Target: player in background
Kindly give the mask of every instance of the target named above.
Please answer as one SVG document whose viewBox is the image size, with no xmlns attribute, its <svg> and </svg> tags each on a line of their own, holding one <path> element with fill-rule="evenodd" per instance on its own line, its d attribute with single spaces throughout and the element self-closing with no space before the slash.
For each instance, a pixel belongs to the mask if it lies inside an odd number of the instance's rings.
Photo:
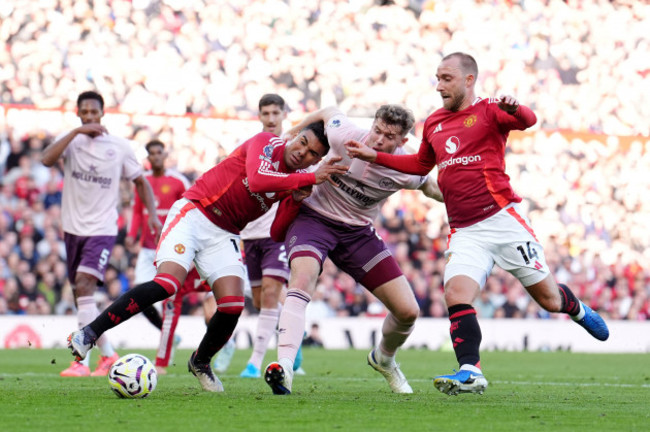
<svg viewBox="0 0 650 432">
<path fill-rule="evenodd" d="M 243 285 L 246 274 L 239 245 L 240 241 L 239 233 L 247 223 L 266 213 L 274 202 L 284 199 L 288 202 L 302 200 L 309 192 L 303 188 L 329 180 L 330 176 L 346 172 L 348 167 L 336 164 L 339 159 L 331 159 L 312 173 L 296 172 L 318 163 L 329 149 L 322 123 L 312 123 L 302 130 L 296 138 L 288 143 L 270 133 L 261 132 L 238 147 L 224 160 L 201 176 L 172 207 L 166 220 L 156 252 L 157 273 L 153 280 L 129 290 L 116 300 L 91 323 L 68 336 L 68 345 L 74 357 L 81 361 L 104 332 L 125 321 L 145 308 L 175 294 L 181 287 L 193 262 L 199 274 L 211 286 L 218 308 L 209 323 L 206 332 L 198 348 L 189 359 L 188 368 L 197 378 L 205 391 L 222 392 L 224 387 L 211 369 L 210 361 L 231 336 L 244 307 Z"/>
<path fill-rule="evenodd" d="M 153 140 L 144 145 L 147 152 L 147 159 L 151 167 L 150 171 L 145 172 L 145 176 L 151 186 L 155 197 L 156 213 L 162 225 L 170 209 L 177 200 L 181 199 L 184 192 L 189 188 L 190 184 L 186 177 L 176 171 L 166 168 L 165 163 L 168 155 L 165 149 L 164 143 L 159 140 Z M 128 233 L 125 240 L 126 247 L 130 250 L 136 249 L 136 239 L 140 236 L 140 248 L 136 263 L 134 284 L 138 285 L 152 280 L 156 275 L 155 259 L 157 240 L 147 228 L 148 211 L 137 192 L 134 197 L 133 214 Z M 177 337 L 175 331 L 179 316 L 183 295 L 176 295 L 164 301 L 162 307 L 163 313 L 161 317 L 155 306 L 151 306 L 142 311 L 149 321 L 161 331 L 161 338 L 155 362 L 158 373 L 162 374 L 166 373 L 166 368 L 169 364 L 173 348 L 177 343 Z M 193 286 L 197 278 L 196 270 L 191 270 L 192 277 L 188 277 L 187 283 Z"/>
<path fill-rule="evenodd" d="M 93 296 L 99 283 L 103 283 L 106 266 L 116 240 L 119 198 L 119 184 L 122 177 L 132 180 L 150 214 L 147 221 L 147 228 L 154 236 L 159 234 L 161 223 L 155 216 L 154 196 L 131 147 L 130 141 L 110 134 L 101 123 L 104 112 L 104 101 L 101 95 L 93 91 L 80 93 L 77 99 L 77 113 L 82 125 L 59 137 L 42 152 L 42 163 L 50 168 L 62 157 L 64 168 L 64 182 L 62 202 L 62 223 L 67 256 L 68 279 L 72 285 L 76 304 L 79 328 L 83 327 L 96 318 L 99 312 Z M 88 355 L 83 361 L 73 361 L 70 367 L 61 372 L 61 376 L 105 376 L 111 364 L 119 357 L 105 335 L 96 341 L 101 353 L 97 369 L 90 374 Z"/>
<path fill-rule="evenodd" d="M 253 350 L 245 368 L 239 375 L 244 378 L 260 378 L 262 364 L 269 342 L 276 331 L 281 305 L 281 295 L 289 277 L 289 270 L 284 243 L 272 240 L 270 236 L 270 228 L 277 211 L 277 202 L 267 213 L 247 225 L 240 235 L 244 245 L 245 262 L 251 289 L 253 305 L 259 312 L 256 331 L 253 343 Z M 259 117 L 263 132 L 269 132 L 277 136 L 282 134 L 283 122 L 287 115 L 284 98 L 276 94 L 266 94 L 258 101 Z M 225 372 L 235 351 L 234 339 L 230 339 L 226 346 L 216 355 L 214 368 L 219 373 Z M 293 366 L 300 372 L 300 365 L 297 361 Z M 302 358 L 301 349 L 297 357 Z"/>
<path fill-rule="evenodd" d="M 609 335 L 608 327 L 601 317 L 578 299 L 566 285 L 556 283 L 545 260 L 544 252 L 519 204 L 522 200 L 513 190 L 505 170 L 505 147 L 509 131 L 526 129 L 537 123 L 535 114 L 511 96 L 483 99 L 474 96 L 478 69 L 475 59 L 468 54 L 457 52 L 444 57 L 437 70 L 438 88 L 444 106 L 432 114 L 425 121 L 421 145 L 418 154 L 400 156 L 381 153 L 355 142 L 347 143 L 349 155 L 407 173 L 425 175 L 437 164 L 439 171 L 438 180 L 445 202 L 451 231 L 446 254 L 447 262 L 444 276 L 445 298 L 451 324 L 450 333 L 460 370 L 454 374 L 437 376 L 434 380 L 434 386 L 444 393 L 452 395 L 465 392 L 482 393 L 488 384 L 481 370 L 479 348 L 482 337 L 475 310 L 472 304 L 495 264 L 512 274 L 521 282 L 533 299 L 548 311 L 566 313 L 598 340 L 606 340 Z"/>
<path fill-rule="evenodd" d="M 428 197 L 441 198 L 435 181 L 426 176 L 407 175 L 379 166 L 348 158 L 344 144 L 350 140 L 358 140 L 382 152 L 404 154 L 403 146 L 414 123 L 413 113 L 398 105 L 384 105 L 377 110 L 370 131 L 357 127 L 338 108 L 325 108 L 312 113 L 287 133 L 290 137 L 305 124 L 314 121 L 325 121 L 331 157 L 342 157 L 343 163 L 351 165 L 346 174 L 332 176 L 334 183 L 322 184 L 314 188 L 312 195 L 305 199 L 286 235 L 291 272 L 288 292 L 279 320 L 278 361 L 267 365 L 265 377 L 274 394 L 291 394 L 292 388 L 294 359 L 302 340 L 305 327 L 305 310 L 315 289 L 324 260 L 328 257 L 339 267 L 376 296 L 390 310 L 383 323 L 381 342 L 367 355 L 368 364 L 385 377 L 392 391 L 398 393 L 413 393 L 411 388 L 395 360 L 396 351 L 407 339 L 419 314 L 419 307 L 410 285 L 384 242 L 374 229 L 373 224 L 385 199 L 400 189 L 421 189 Z"/>
</svg>

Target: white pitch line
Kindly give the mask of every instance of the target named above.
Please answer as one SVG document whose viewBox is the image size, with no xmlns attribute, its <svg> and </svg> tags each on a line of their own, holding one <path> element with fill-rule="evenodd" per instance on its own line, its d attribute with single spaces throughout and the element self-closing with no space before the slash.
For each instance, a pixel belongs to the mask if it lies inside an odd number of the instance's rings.
<svg viewBox="0 0 650 432">
<path fill-rule="evenodd" d="M 601 387 L 624 388 L 650 388 L 650 384 L 607 383 L 591 382 L 573 382 L 531 381 L 489 380 L 490 384 L 516 385 L 537 386 L 583 387 Z M 37 378 L 58 376 L 58 373 L 36 373 L 32 372 L 18 373 L 0 373 L 0 383 L 2 379 L 23 378 Z M 312 379 L 334 381 L 356 381 L 358 382 L 371 380 L 379 377 L 373 375 L 365 377 L 322 376 L 305 377 L 305 379 L 312 378 Z M 423 379 L 421 378 L 408 378 L 409 382 L 428 383 L 432 382 L 432 378 Z M 163 379 L 170 378 L 185 377 L 189 374 L 181 373 L 168 373 Z M 239 375 L 229 374 L 221 374 L 220 378 L 235 378 L 239 379 Z"/>
</svg>

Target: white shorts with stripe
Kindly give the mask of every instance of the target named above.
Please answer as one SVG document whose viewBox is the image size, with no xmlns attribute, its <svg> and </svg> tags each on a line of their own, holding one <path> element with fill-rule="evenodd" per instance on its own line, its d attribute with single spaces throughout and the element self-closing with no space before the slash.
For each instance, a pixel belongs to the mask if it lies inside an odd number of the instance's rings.
<svg viewBox="0 0 650 432">
<path fill-rule="evenodd" d="M 526 287 L 530 286 L 543 280 L 550 274 L 542 246 L 537 240 L 527 218 L 518 204 L 510 204 L 494 215 L 469 227 L 453 229 L 449 236 L 448 249 L 445 254 L 447 261 L 444 277 L 445 284 L 454 276 L 462 275 L 474 279 L 482 289 L 495 264 L 512 274 Z"/>
<path fill-rule="evenodd" d="M 246 272 L 242 257 L 240 246 L 240 237 L 217 226 L 213 223 L 187 199 L 183 198 L 174 203 L 166 219 L 156 253 L 156 262 L 159 267 L 162 262 L 172 261 L 182 266 L 189 271 L 193 260 L 201 279 L 205 279 L 212 287 L 215 280 L 225 276 L 236 276 L 246 281 Z"/>
</svg>

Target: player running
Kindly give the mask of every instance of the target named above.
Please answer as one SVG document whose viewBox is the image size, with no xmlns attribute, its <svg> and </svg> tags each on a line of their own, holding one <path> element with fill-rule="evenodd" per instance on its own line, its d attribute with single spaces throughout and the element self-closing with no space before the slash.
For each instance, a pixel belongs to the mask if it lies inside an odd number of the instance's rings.
<svg viewBox="0 0 650 432">
<path fill-rule="evenodd" d="M 390 155 L 352 141 L 346 145 L 350 156 L 408 173 L 424 175 L 437 165 L 439 170 L 438 181 L 444 198 L 451 230 L 444 277 L 445 297 L 451 324 L 450 333 L 460 370 L 454 374 L 435 377 L 434 384 L 441 392 L 451 395 L 467 392 L 483 393 L 488 384 L 481 370 L 479 351 L 481 332 L 472 304 L 495 264 L 509 272 L 519 280 L 533 298 L 547 311 L 566 313 L 598 340 L 605 341 L 609 335 L 607 325 L 601 317 L 578 299 L 566 285 L 556 283 L 545 260 L 544 252 L 520 206 L 521 198 L 514 193 L 505 170 L 505 148 L 509 130 L 525 130 L 537 123 L 535 114 L 511 96 L 486 99 L 476 98 L 474 89 L 479 69 L 474 59 L 468 54 L 457 52 L 444 57 L 436 73 L 438 81 L 437 90 L 443 99 L 443 107 L 429 116 L 425 122 L 422 142 L 418 153 L 413 155 Z"/>
<path fill-rule="evenodd" d="M 253 350 L 244 370 L 240 374 L 241 378 L 261 378 L 260 370 L 270 340 L 276 331 L 281 305 L 283 290 L 289 278 L 289 268 L 284 243 L 274 241 L 270 236 L 270 228 L 276 214 L 278 205 L 276 202 L 270 210 L 259 218 L 247 224 L 240 234 L 244 247 L 245 262 L 249 279 L 253 305 L 259 312 L 256 331 L 253 341 Z M 279 94 L 264 94 L 258 102 L 259 116 L 263 131 L 272 133 L 278 137 L 282 134 L 283 122 L 287 115 L 286 105 L 284 100 Z M 214 359 L 214 369 L 219 373 L 225 372 L 235 352 L 235 341 L 231 338 Z M 294 366 L 299 372 L 300 363 L 296 362 Z M 301 349 L 297 357 L 302 355 Z"/>
<path fill-rule="evenodd" d="M 363 142 L 381 152 L 404 154 L 403 146 L 414 123 L 413 113 L 399 105 L 384 105 L 377 111 L 370 131 L 357 127 L 338 108 L 324 108 L 309 115 L 287 134 L 291 134 L 308 122 L 320 120 L 325 122 L 332 155 L 343 157 L 343 162 L 351 166 L 346 174 L 332 176 L 333 182 L 317 186 L 301 207 L 286 235 L 291 272 L 288 293 L 279 319 L 278 361 L 267 366 L 265 377 L 274 394 L 291 394 L 292 388 L 294 359 L 302 340 L 305 327 L 305 310 L 315 289 L 324 260 L 328 257 L 339 267 L 376 296 L 389 310 L 382 327 L 382 338 L 378 346 L 367 355 L 368 364 L 384 376 L 394 393 L 413 393 L 411 388 L 395 360 L 396 351 L 407 339 L 419 314 L 419 307 L 410 285 L 384 242 L 374 230 L 373 224 L 383 202 L 399 189 L 421 189 L 428 197 L 441 198 L 434 180 L 425 176 L 406 175 L 389 169 L 357 160 L 350 161 L 345 154 L 344 144 L 352 139 Z"/>
<path fill-rule="evenodd" d="M 217 304 L 217 309 L 198 348 L 189 359 L 188 368 L 197 378 L 206 391 L 223 392 L 223 386 L 210 367 L 210 360 L 230 338 L 244 307 L 243 280 L 246 275 L 239 246 L 240 242 L 239 231 L 250 221 L 267 212 L 273 203 L 286 197 L 287 201 L 303 199 L 307 194 L 302 188 L 330 180 L 330 176 L 345 173 L 349 167 L 336 164 L 341 159 L 335 158 L 323 164 L 313 173 L 296 172 L 318 163 L 328 150 L 329 146 L 321 123 L 312 123 L 305 127 L 296 138 L 287 143 L 272 134 L 264 132 L 256 135 L 238 147 L 223 161 L 202 175 L 173 206 L 166 220 L 156 254 L 157 273 L 153 280 L 132 289 L 117 299 L 93 322 L 68 336 L 68 345 L 74 357 L 81 360 L 105 331 L 118 325 L 147 307 L 176 293 L 180 288 L 193 261 L 202 278 L 211 285 Z"/>
<path fill-rule="evenodd" d="M 62 157 L 64 162 L 64 182 L 62 204 L 62 222 L 67 260 L 68 278 L 72 286 L 77 312 L 77 317 L 80 328 L 91 322 L 99 313 L 94 297 L 98 283 L 103 283 L 106 267 L 116 241 L 120 179 L 125 178 L 133 182 L 150 214 L 146 222 L 146 229 L 156 235 L 160 232 L 161 224 L 155 216 L 154 196 L 128 140 L 110 134 L 101 123 L 104 112 L 104 99 L 99 93 L 89 91 L 79 94 L 77 101 L 77 113 L 82 125 L 59 137 L 42 152 L 42 163 L 50 168 Z M 89 357 L 72 362 L 70 367 L 61 372 L 61 376 L 105 376 L 113 362 L 119 358 L 106 336 L 96 341 L 101 353 L 97 369 L 91 373 L 89 367 Z"/>
</svg>

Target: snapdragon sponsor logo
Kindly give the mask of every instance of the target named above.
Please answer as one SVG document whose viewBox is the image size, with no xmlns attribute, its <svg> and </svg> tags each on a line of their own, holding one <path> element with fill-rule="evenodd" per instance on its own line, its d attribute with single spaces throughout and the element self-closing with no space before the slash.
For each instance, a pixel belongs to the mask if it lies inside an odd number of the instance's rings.
<svg viewBox="0 0 650 432">
<path fill-rule="evenodd" d="M 243 179 L 242 178 L 242 182 L 249 193 L 251 197 L 252 197 L 258 201 L 262 210 L 265 212 L 269 211 L 269 207 L 267 206 L 263 197 L 257 193 L 253 193 L 250 189 L 249 184 L 247 177 Z"/>
<path fill-rule="evenodd" d="M 476 162 L 480 162 L 482 160 L 480 155 L 475 155 L 471 156 L 465 156 L 454 158 L 450 158 L 449 160 L 441 162 L 439 165 L 439 170 L 445 169 L 446 167 L 458 164 L 465 165 Z"/>
</svg>

